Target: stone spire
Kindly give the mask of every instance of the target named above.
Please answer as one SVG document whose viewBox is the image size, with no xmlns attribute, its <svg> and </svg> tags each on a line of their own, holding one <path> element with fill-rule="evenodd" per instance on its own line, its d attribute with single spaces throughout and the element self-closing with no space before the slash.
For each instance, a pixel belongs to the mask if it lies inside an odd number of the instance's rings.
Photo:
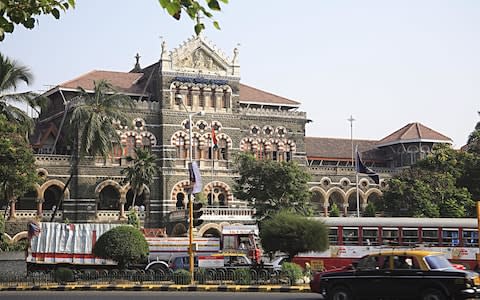
<svg viewBox="0 0 480 300">
<path fill-rule="evenodd" d="M 162 70 L 171 70 L 171 56 L 167 49 L 166 42 L 164 41 L 162 41 L 161 46 L 160 65 L 161 63 Z"/>
<path fill-rule="evenodd" d="M 135 57 L 136 61 L 135 65 L 132 71 L 133 72 L 137 72 L 141 71 L 141 67 L 139 63 L 139 60 L 141 56 L 140 56 L 138 52 Z"/>
</svg>

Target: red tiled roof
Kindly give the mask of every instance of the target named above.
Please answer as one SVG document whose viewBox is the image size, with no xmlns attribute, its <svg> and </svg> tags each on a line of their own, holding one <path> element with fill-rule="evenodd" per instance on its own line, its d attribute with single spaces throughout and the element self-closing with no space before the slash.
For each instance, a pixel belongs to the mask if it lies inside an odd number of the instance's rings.
<svg viewBox="0 0 480 300">
<path fill-rule="evenodd" d="M 244 84 L 240 84 L 239 89 L 240 102 L 253 103 L 261 103 L 277 105 L 299 106 L 301 103 L 286 98 L 275 95 L 271 93 L 254 88 Z"/>
<path fill-rule="evenodd" d="M 453 141 L 451 139 L 444 135 L 425 126 L 420 123 L 410 123 L 405 126 L 377 142 L 377 147 L 385 146 L 405 142 L 417 142 L 424 141 L 447 142 L 451 143 Z"/>
<path fill-rule="evenodd" d="M 135 94 L 141 94 L 143 91 L 143 87 L 136 84 L 137 80 L 143 76 L 143 73 L 129 73 L 121 72 L 105 71 L 93 70 L 72 80 L 63 83 L 58 86 L 62 88 L 76 89 L 80 86 L 86 90 L 94 90 L 94 81 L 105 80 L 111 84 L 120 92 Z"/>
<path fill-rule="evenodd" d="M 347 160 L 351 161 L 352 157 L 352 140 L 350 139 L 333 138 L 311 137 L 305 137 L 305 144 L 307 157 L 310 159 L 326 159 Z M 358 140 L 354 139 L 353 142 L 354 148 L 358 145 L 358 150 L 363 153 L 376 148 L 375 145 L 377 141 L 369 140 Z"/>
</svg>

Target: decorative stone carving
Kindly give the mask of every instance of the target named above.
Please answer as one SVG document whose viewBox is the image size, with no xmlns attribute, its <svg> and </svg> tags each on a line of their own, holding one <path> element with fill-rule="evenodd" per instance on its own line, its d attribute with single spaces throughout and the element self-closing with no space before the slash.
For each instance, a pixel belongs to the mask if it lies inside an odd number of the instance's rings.
<svg viewBox="0 0 480 300">
<path fill-rule="evenodd" d="M 176 67 L 190 68 L 208 71 L 215 72 L 222 71 L 226 71 L 221 65 L 214 61 L 214 59 L 204 51 L 201 49 L 197 49 L 192 53 L 188 54 L 176 62 Z"/>
</svg>

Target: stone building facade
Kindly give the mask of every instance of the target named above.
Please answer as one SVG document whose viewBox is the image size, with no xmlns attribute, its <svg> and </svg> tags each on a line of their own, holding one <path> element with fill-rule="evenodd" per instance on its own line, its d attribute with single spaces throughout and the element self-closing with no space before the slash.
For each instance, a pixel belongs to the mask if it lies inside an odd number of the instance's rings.
<svg viewBox="0 0 480 300">
<path fill-rule="evenodd" d="M 177 48 L 170 51 L 163 42 L 159 61 L 142 69 L 137 55 L 134 68 L 129 72 L 93 71 L 58 85 L 44 94 L 51 99 L 50 106 L 39 115 L 36 132 L 30 141 L 36 153 L 39 174 L 43 177 L 44 181 L 10 207 L 10 218 L 17 221 L 30 218 L 49 219 L 69 177 L 71 162 L 71 144 L 68 129 L 68 111 L 78 100 L 79 86 L 88 91 L 93 91 L 94 81 L 107 80 L 119 91 L 130 96 L 137 106 L 130 112 L 131 124 L 115 124 L 123 142 L 108 159 L 86 157 L 80 163 L 76 175 L 66 190 L 56 219 L 74 222 L 124 222 L 127 209 L 131 206 L 133 193 L 120 172 L 127 164 L 126 158 L 137 147 L 149 148 L 155 154 L 158 172 L 154 182 L 136 202 L 144 225 L 151 228 L 167 226 L 168 234 L 181 235 L 186 229 L 184 224 L 188 182 L 188 164 L 190 157 L 200 166 L 206 203 L 203 218 L 205 222 L 198 230 L 199 234 L 218 234 L 222 225 L 228 223 L 253 223 L 252 211 L 245 202 L 234 198 L 232 191 L 234 179 L 233 156 L 235 152 L 250 151 L 259 159 L 295 161 L 307 168 L 314 178 L 310 184 L 313 202 L 319 215 L 327 215 L 332 203 L 337 203 L 346 217 L 356 210 L 355 196 L 356 192 L 355 172 L 351 154 L 353 144 L 358 145 L 365 163 L 381 174 L 380 184 L 375 184 L 365 176 L 360 179 L 360 192 L 362 209 L 370 201 L 378 201 L 385 186 L 385 179 L 430 151 L 434 143 L 451 143 L 450 139 L 418 123 L 412 123 L 379 141 L 337 139 L 305 137 L 305 126 L 309 121 L 305 112 L 299 111 L 300 102 L 282 97 L 240 83 L 240 68 L 237 48 L 229 58 L 203 37 L 199 36 L 188 40 Z M 212 149 L 213 133 L 216 137 L 218 148 Z M 189 113 L 193 121 L 189 125 Z M 192 133 L 190 146 L 190 129 Z"/>
</svg>

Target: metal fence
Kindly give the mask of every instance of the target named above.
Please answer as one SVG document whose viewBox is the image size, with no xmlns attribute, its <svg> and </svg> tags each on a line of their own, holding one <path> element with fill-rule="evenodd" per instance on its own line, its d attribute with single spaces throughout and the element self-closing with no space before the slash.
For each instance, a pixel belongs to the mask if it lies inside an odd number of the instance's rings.
<svg viewBox="0 0 480 300">
<path fill-rule="evenodd" d="M 44 272 L 30 272 L 25 276 L 19 275 L 13 272 L 0 272 L 0 285 L 7 286 L 24 286 L 74 283 L 79 284 L 117 284 L 121 283 L 142 284 L 157 284 L 161 285 L 176 284 L 190 284 L 190 274 L 186 270 L 163 272 L 136 270 L 82 270 L 74 271 L 64 268 L 60 268 L 54 271 Z M 281 272 L 273 272 L 267 269 L 250 269 L 246 268 L 234 269 L 220 268 L 222 269 L 199 269 L 195 271 L 194 276 L 195 284 L 202 284 L 225 285 L 229 284 L 250 285 L 291 285 L 295 283 L 293 279 Z"/>
</svg>

